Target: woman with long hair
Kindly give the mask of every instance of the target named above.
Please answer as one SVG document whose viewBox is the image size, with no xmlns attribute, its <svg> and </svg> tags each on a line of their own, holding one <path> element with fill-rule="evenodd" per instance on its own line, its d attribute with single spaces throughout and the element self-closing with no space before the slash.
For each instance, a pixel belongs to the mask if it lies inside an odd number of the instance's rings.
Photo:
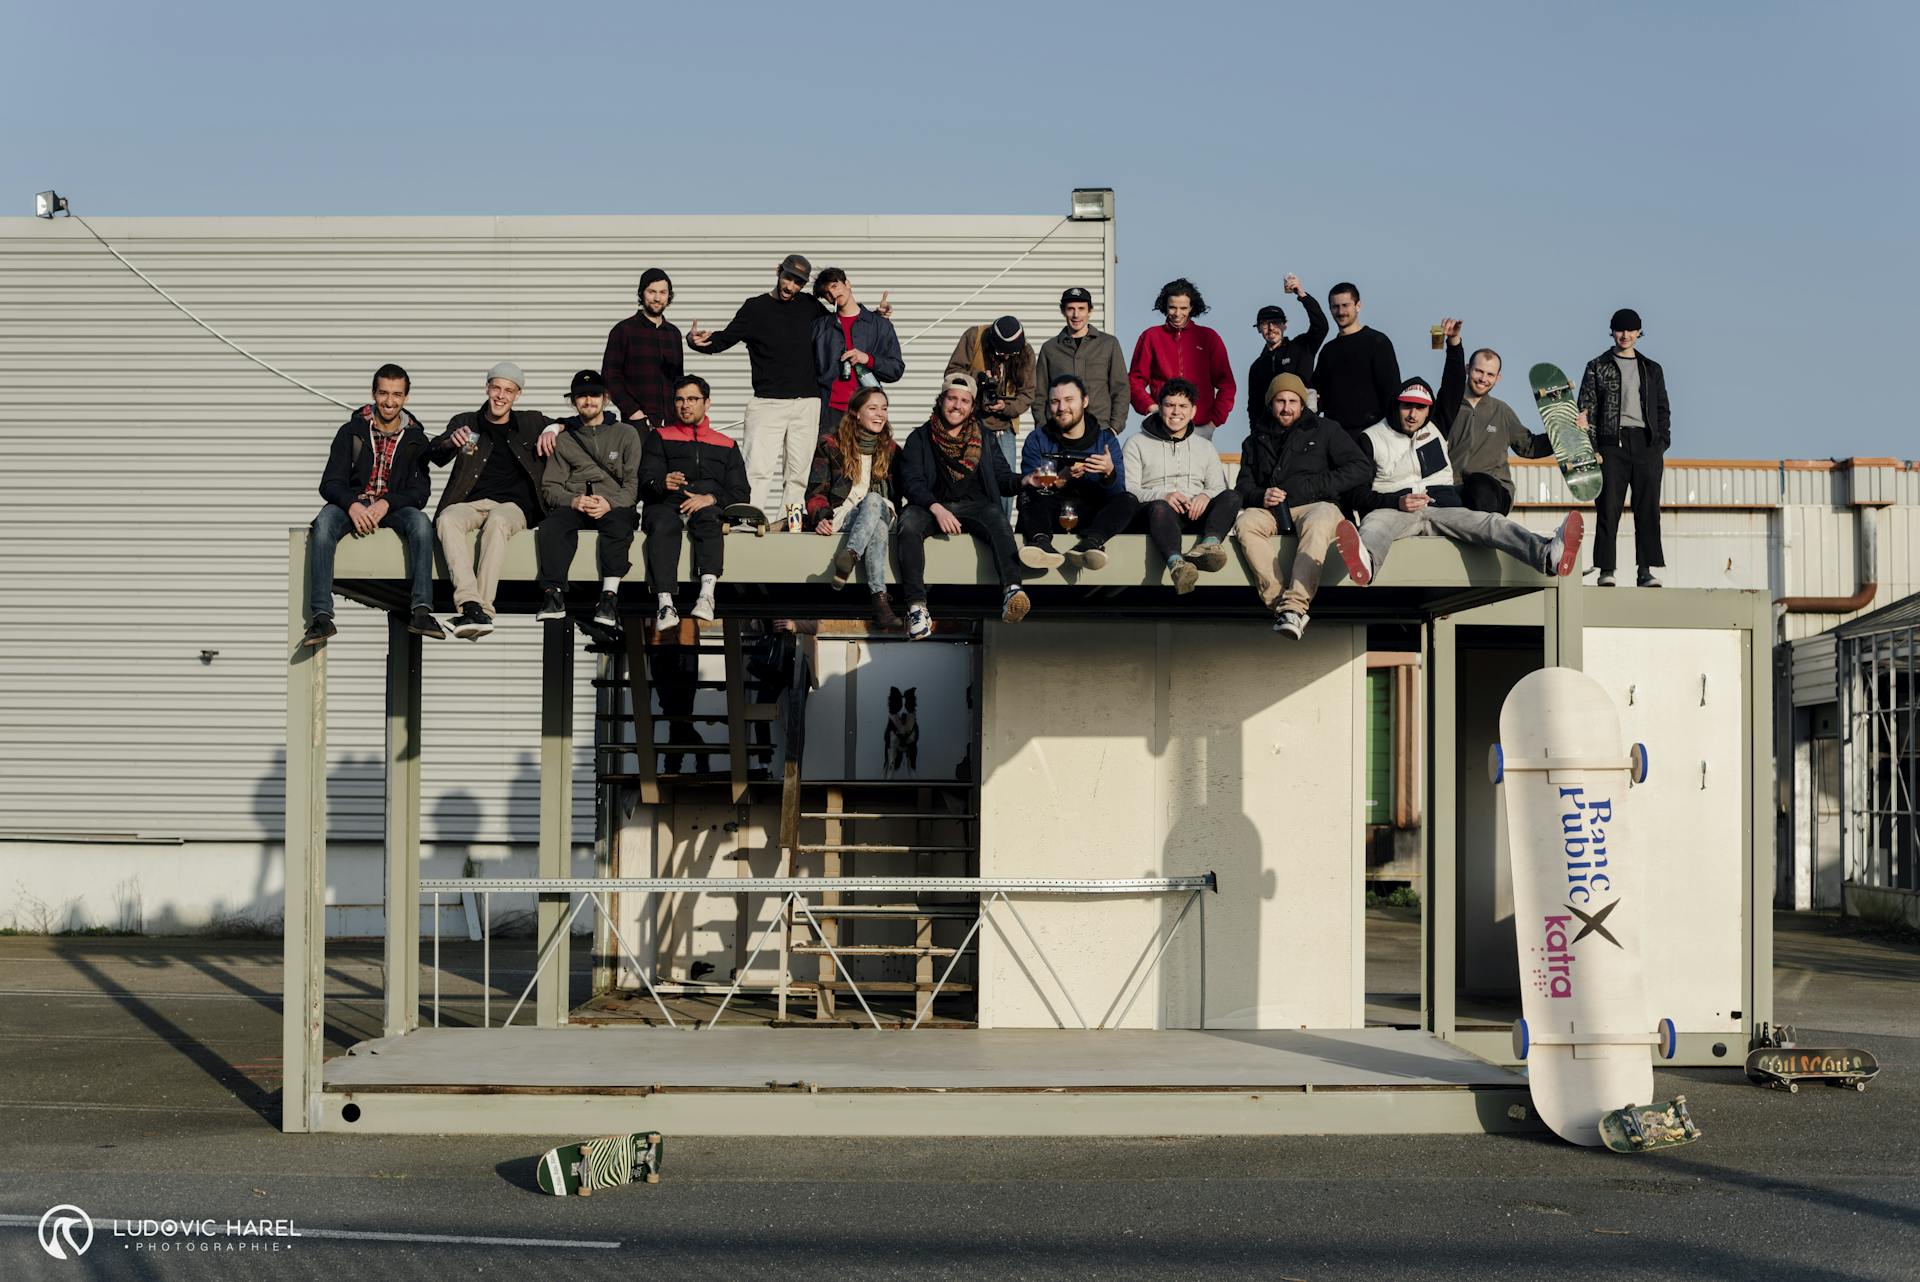
<svg viewBox="0 0 1920 1282">
<path fill-rule="evenodd" d="M 835 431 L 821 435 L 813 458 L 806 504 L 807 519 L 816 533 L 825 536 L 844 533 L 845 541 L 832 560 L 833 587 L 842 588 L 853 576 L 856 565 L 863 566 L 878 627 L 893 631 L 902 626 L 885 589 L 889 541 L 898 505 L 897 459 L 900 452 L 889 427 L 888 396 L 879 386 L 860 390 L 851 400 Z"/>
</svg>

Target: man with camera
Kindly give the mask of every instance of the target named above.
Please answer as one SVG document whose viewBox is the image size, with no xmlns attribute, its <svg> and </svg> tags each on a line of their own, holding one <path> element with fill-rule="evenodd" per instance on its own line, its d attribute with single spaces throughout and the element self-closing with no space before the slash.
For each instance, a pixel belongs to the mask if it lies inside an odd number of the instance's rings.
<svg viewBox="0 0 1920 1282">
<path fill-rule="evenodd" d="M 1022 325 L 1014 316 L 1003 316 L 991 324 L 972 327 L 963 332 L 950 357 L 945 372 L 949 375 L 966 373 L 977 388 L 976 412 L 979 423 L 1012 472 L 1018 458 L 1018 435 L 1021 416 L 1029 409 L 1037 393 L 1035 352 L 1025 341 Z"/>
</svg>

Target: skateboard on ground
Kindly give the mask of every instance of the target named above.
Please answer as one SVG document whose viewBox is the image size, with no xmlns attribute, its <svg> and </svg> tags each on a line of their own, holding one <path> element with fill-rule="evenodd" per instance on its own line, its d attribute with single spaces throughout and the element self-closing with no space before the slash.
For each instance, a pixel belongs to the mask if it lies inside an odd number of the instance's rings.
<svg viewBox="0 0 1920 1282">
<path fill-rule="evenodd" d="M 1569 491 L 1578 502 L 1589 502 L 1596 498 L 1602 486 L 1601 463 L 1586 432 L 1579 427 L 1575 389 L 1563 371 L 1554 365 L 1543 363 L 1531 367 L 1529 378 L 1535 401 Z"/>
<path fill-rule="evenodd" d="M 1648 775 L 1645 747 L 1623 748 L 1618 711 L 1606 689 L 1583 672 L 1557 667 L 1533 672 L 1516 684 L 1500 711 L 1499 741 L 1490 752 L 1490 773 L 1507 815 L 1523 1017 L 1513 1027 L 1514 1056 L 1526 1064 L 1534 1110 L 1552 1131 L 1571 1143 L 1595 1147 L 1604 1141 L 1598 1123 L 1611 1112 L 1653 1098 L 1652 1048 L 1669 1060 L 1677 1053 L 1678 1033 L 1672 1020 L 1651 1021 L 1640 952 L 1641 916 L 1658 893 L 1642 876 L 1627 787 Z"/>
<path fill-rule="evenodd" d="M 589 1196 L 593 1190 L 633 1183 L 658 1183 L 663 1154 L 663 1138 L 657 1131 L 627 1135 L 605 1136 L 551 1149 L 536 1161 L 536 1181 L 540 1191 L 558 1196 Z"/>
<path fill-rule="evenodd" d="M 722 514 L 723 522 L 732 530 L 743 526 L 751 528 L 756 536 L 763 536 L 767 533 L 769 525 L 767 515 L 758 507 L 751 504 L 730 504 L 725 507 Z"/>
<path fill-rule="evenodd" d="M 1764 1046 L 1750 1052 L 1745 1061 L 1746 1076 L 1756 1083 L 1797 1093 L 1802 1080 L 1826 1081 L 1863 1092 L 1867 1084 L 1879 1071 L 1877 1060 L 1869 1051 L 1850 1048 L 1816 1048 L 1793 1046 Z"/>
<path fill-rule="evenodd" d="M 1684 1094 L 1665 1104 L 1631 1105 L 1606 1114 L 1597 1125 L 1604 1146 L 1615 1152 L 1636 1153 L 1679 1146 L 1701 1138 L 1703 1133 L 1691 1118 Z"/>
</svg>

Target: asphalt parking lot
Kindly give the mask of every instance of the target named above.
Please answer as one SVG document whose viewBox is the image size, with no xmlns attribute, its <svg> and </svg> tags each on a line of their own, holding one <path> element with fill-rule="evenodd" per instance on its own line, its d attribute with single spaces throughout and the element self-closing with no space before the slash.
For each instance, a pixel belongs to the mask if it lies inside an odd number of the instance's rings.
<svg viewBox="0 0 1920 1282">
<path fill-rule="evenodd" d="M 0 1277 L 431 1277 L 547 1268 L 576 1276 L 753 1277 L 817 1268 L 841 1277 L 1163 1277 L 1167 1276 L 1533 1278 L 1546 1276 L 1911 1278 L 1920 1274 L 1920 1094 L 1911 1067 L 1920 1048 L 1920 946 L 1850 933 L 1827 918 L 1780 916 L 1776 928 L 1776 1011 L 1804 1033 L 1872 1049 L 1887 1069 L 1865 1094 L 1815 1087 L 1792 1096 L 1753 1088 L 1736 1071 L 1659 1072 L 1661 1092 L 1686 1091 L 1708 1136 L 1689 1148 L 1634 1159 L 1574 1148 L 1547 1136 L 973 1141 L 722 1140 L 670 1137 L 664 1182 L 559 1200 L 532 1191 L 530 1161 L 542 1145 L 522 1137 L 283 1136 L 278 1129 L 280 955 L 272 941 L 0 938 Z M 101 1230 L 82 1261 L 56 1261 L 40 1248 L 36 1226 L 58 1203 L 82 1207 L 97 1224 L 172 1217 L 268 1226 L 234 1250 L 181 1248 Z M 329 1054 L 377 1030 L 380 957 L 369 947 L 334 948 L 329 967 Z M 289 1222 L 300 1237 L 271 1237 L 273 1221 Z"/>
</svg>

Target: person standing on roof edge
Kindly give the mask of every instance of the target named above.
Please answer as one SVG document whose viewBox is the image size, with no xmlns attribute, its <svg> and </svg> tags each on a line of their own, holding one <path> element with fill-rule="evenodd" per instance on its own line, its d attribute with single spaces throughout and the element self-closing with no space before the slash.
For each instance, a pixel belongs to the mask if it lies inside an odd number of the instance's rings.
<svg viewBox="0 0 1920 1282">
<path fill-rule="evenodd" d="M 1611 587 L 1615 582 L 1617 526 L 1630 490 L 1632 497 L 1638 587 L 1660 587 L 1652 570 L 1665 566 L 1661 534 L 1660 490 L 1664 469 L 1664 456 L 1671 443 L 1670 410 L 1662 366 L 1637 351 L 1643 327 L 1637 311 L 1623 307 L 1611 317 L 1612 347 L 1586 365 L 1577 397 L 1583 425 L 1594 439 L 1602 464 L 1602 490 L 1596 502 L 1597 515 L 1593 563 L 1599 571 L 1598 586 Z"/>
<path fill-rule="evenodd" d="M 1330 291 L 1328 302 L 1338 334 L 1320 350 L 1310 383 L 1318 395 L 1318 413 L 1356 435 L 1383 418 L 1391 408 L 1402 380 L 1393 344 L 1386 335 L 1360 323 L 1361 301 L 1357 285 L 1342 281 Z"/>
<path fill-rule="evenodd" d="M 1318 588 L 1325 554 L 1346 521 L 1339 506 L 1342 496 L 1370 478 L 1372 466 L 1351 435 L 1330 420 L 1306 409 L 1306 386 L 1295 374 L 1282 374 L 1271 382 L 1267 397 L 1274 427 L 1257 429 L 1246 439 L 1236 486 L 1244 508 L 1234 528 L 1262 603 L 1275 612 L 1274 632 L 1298 640 L 1308 624 L 1308 609 Z M 1286 583 L 1280 581 L 1279 535 L 1294 535 L 1296 544 Z"/>
<path fill-rule="evenodd" d="M 1209 309 L 1198 289 L 1187 278 L 1177 278 L 1163 286 L 1153 305 L 1164 316 L 1163 324 L 1144 330 L 1136 341 L 1129 369 L 1132 408 L 1144 416 L 1154 412 L 1161 385 L 1171 378 L 1181 378 L 1197 388 L 1193 430 L 1207 439 L 1228 419 L 1238 389 L 1224 342 L 1216 331 L 1195 321 Z"/>
<path fill-rule="evenodd" d="M 1065 323 L 1060 333 L 1040 346 L 1036 364 L 1036 388 L 1049 389 L 1060 374 L 1076 375 L 1086 388 L 1087 412 L 1097 423 L 1117 434 L 1125 432 L 1130 395 L 1129 375 L 1125 355 L 1116 337 L 1091 326 L 1092 296 L 1084 287 L 1070 287 L 1062 293 L 1059 307 Z"/>
<path fill-rule="evenodd" d="M 1039 390 L 1036 380 L 1037 361 L 1032 347 L 1025 341 L 1023 327 L 1015 316 L 1002 316 L 991 324 L 972 327 L 963 332 L 947 362 L 946 375 L 965 373 L 974 381 L 979 397 L 974 413 L 982 429 L 1002 457 L 1010 474 L 1017 472 L 1020 420 L 1031 406 Z M 1011 502 L 1003 503 L 1003 514 L 1011 514 Z"/>
<path fill-rule="evenodd" d="M 877 310 L 866 308 L 857 302 L 845 271 L 835 266 L 821 270 L 812 287 L 816 297 L 832 309 L 814 321 L 813 342 L 815 368 L 821 399 L 819 429 L 822 434 L 838 429 L 855 394 L 863 388 L 899 381 L 905 370 L 899 339 L 889 318 Z"/>
<path fill-rule="evenodd" d="M 1423 378 L 1406 379 L 1398 394 L 1393 418 L 1370 426 L 1357 441 L 1374 466 L 1372 480 L 1353 495 L 1353 506 L 1361 515 L 1357 532 L 1352 522 L 1340 522 L 1335 541 L 1353 583 L 1366 587 L 1384 563 L 1391 545 L 1399 539 L 1434 534 L 1465 545 L 1497 549 L 1544 575 L 1566 576 L 1577 562 L 1584 524 L 1579 511 L 1570 512 L 1552 538 L 1536 533 L 1506 516 L 1466 508 L 1452 482 L 1454 471 L 1439 424 L 1433 417 L 1435 394 Z"/>
<path fill-rule="evenodd" d="M 494 630 L 495 598 L 509 542 L 518 534 L 539 524 L 546 511 L 541 495 L 544 465 L 536 455 L 550 452 L 557 435 L 544 431 L 553 421 L 539 411 L 514 409 L 525 385 L 525 372 L 514 362 L 501 361 L 488 370 L 485 401 L 479 409 L 452 416 L 444 432 L 430 443 L 427 458 L 434 466 L 454 465 L 436 508 L 435 526 L 453 592 L 453 635 L 474 641 Z M 479 555 L 476 573 L 474 542 L 479 533 Z"/>
<path fill-rule="evenodd" d="M 543 471 L 542 496 L 549 510 L 536 531 L 537 575 L 543 598 L 535 619 L 545 622 L 567 618 L 565 595 L 580 530 L 591 529 L 596 533 L 596 560 L 602 586 L 592 620 L 607 629 L 619 626 L 618 593 L 621 580 L 631 567 L 630 550 L 638 522 L 636 503 L 641 447 L 638 430 L 607 413 L 606 385 L 598 371 L 581 370 L 571 380 L 570 397 L 577 413 L 567 420 Z"/>
<path fill-rule="evenodd" d="M 1136 524 L 1144 524 L 1155 551 L 1162 558 L 1177 595 L 1193 591 L 1200 573 L 1221 570 L 1226 564 L 1225 536 L 1232 530 L 1244 504 L 1239 493 L 1228 485 L 1218 452 L 1212 442 L 1192 430 L 1197 389 L 1183 379 L 1169 379 L 1160 389 L 1159 408 L 1126 443 L 1124 454 L 1126 485 L 1142 506 Z M 1196 532 L 1200 537 L 1193 549 L 1181 555 L 1182 535 Z"/>
<path fill-rule="evenodd" d="M 637 312 L 615 325 L 609 333 L 601 367 L 613 401 L 622 419 L 643 428 L 676 421 L 672 411 L 672 387 L 683 372 L 682 332 L 663 315 L 673 300 L 673 284 L 666 270 L 651 266 L 639 277 Z"/>
<path fill-rule="evenodd" d="M 808 471 L 819 430 L 820 390 L 815 368 L 814 325 L 821 315 L 819 303 L 804 292 L 812 271 L 807 258 L 794 252 L 780 261 L 772 290 L 746 299 L 726 327 L 715 333 L 700 328 L 697 321 L 687 337 L 688 346 L 701 354 L 718 354 L 744 342 L 750 358 L 752 392 L 744 416 L 743 451 L 752 489 L 751 499 L 778 528 L 798 528 Z M 787 519 L 784 527 L 775 519 L 783 513 Z"/>
<path fill-rule="evenodd" d="M 1087 413 L 1086 389 L 1076 374 L 1057 374 L 1048 390 L 1049 420 L 1026 438 L 1021 457 L 1021 487 L 1017 531 L 1024 539 L 1020 561 L 1032 569 L 1053 569 L 1070 560 L 1076 568 L 1099 570 L 1107 564 L 1106 542 L 1129 526 L 1139 505 L 1127 488 L 1121 449 L 1117 436 Z M 1055 551 L 1051 543 L 1067 504 L 1073 504 L 1075 544 L 1064 554 Z"/>
<path fill-rule="evenodd" d="M 1271 304 L 1261 307 L 1256 315 L 1255 326 L 1266 346 L 1249 368 L 1247 379 L 1248 392 L 1247 417 L 1249 429 L 1258 426 L 1272 427 L 1267 406 L 1255 393 L 1266 387 L 1281 373 L 1292 373 L 1307 381 L 1311 379 L 1315 357 L 1329 331 L 1328 320 L 1320 305 L 1304 288 L 1296 275 L 1289 273 L 1284 278 L 1283 289 L 1299 300 L 1308 317 L 1308 329 L 1305 336 L 1286 338 L 1287 316 L 1279 305 Z"/>
<path fill-rule="evenodd" d="M 1500 378 L 1502 367 L 1501 355 L 1489 348 L 1479 348 L 1463 362 L 1462 321 L 1448 318 L 1441 327 L 1447 343 L 1441 384 L 1432 421 L 1447 432 L 1447 447 L 1463 505 L 1472 510 L 1505 515 L 1511 511 L 1515 491 L 1508 460 L 1509 453 L 1528 458 L 1550 458 L 1553 454 L 1550 438 L 1527 428 L 1504 401 L 1490 395 Z"/>
<path fill-rule="evenodd" d="M 1014 473 L 975 416 L 976 383 L 971 373 L 948 373 L 930 419 L 908 436 L 900 458 L 902 494 L 907 504 L 900 516 L 895 545 L 902 593 L 908 604 L 908 636 L 917 641 L 932 635 L 925 580 L 925 540 L 932 536 L 952 537 L 967 534 L 989 551 L 1003 592 L 1001 621 L 1018 624 L 1030 610 L 1030 600 L 1019 584 L 1020 565 L 1013 532 L 1001 502 L 1017 490 Z"/>
<path fill-rule="evenodd" d="M 716 617 L 715 590 L 724 568 L 724 513 L 726 506 L 747 502 L 750 486 L 741 453 L 733 440 L 711 427 L 709 419 L 710 387 L 704 379 L 683 374 L 674 388 L 676 422 L 656 429 L 642 443 L 637 491 L 644 504 L 642 517 L 647 584 L 656 599 L 655 631 L 671 630 L 680 623 L 674 602 L 683 533 L 692 546 L 692 567 L 699 588 L 691 616 L 710 621 Z"/>
<path fill-rule="evenodd" d="M 372 402 L 354 413 L 335 433 L 318 490 L 326 503 L 311 525 L 308 553 L 308 625 L 301 642 L 308 647 L 322 646 L 337 632 L 332 607 L 333 574 L 338 542 L 346 536 L 364 537 L 383 527 L 394 530 L 401 540 L 409 584 L 410 632 L 441 641 L 447 636 L 431 612 L 433 529 L 423 510 L 431 488 L 425 461 L 429 443 L 420 424 L 404 407 L 410 393 L 410 377 L 404 368 L 392 363 L 381 365 L 372 379 Z"/>
</svg>

